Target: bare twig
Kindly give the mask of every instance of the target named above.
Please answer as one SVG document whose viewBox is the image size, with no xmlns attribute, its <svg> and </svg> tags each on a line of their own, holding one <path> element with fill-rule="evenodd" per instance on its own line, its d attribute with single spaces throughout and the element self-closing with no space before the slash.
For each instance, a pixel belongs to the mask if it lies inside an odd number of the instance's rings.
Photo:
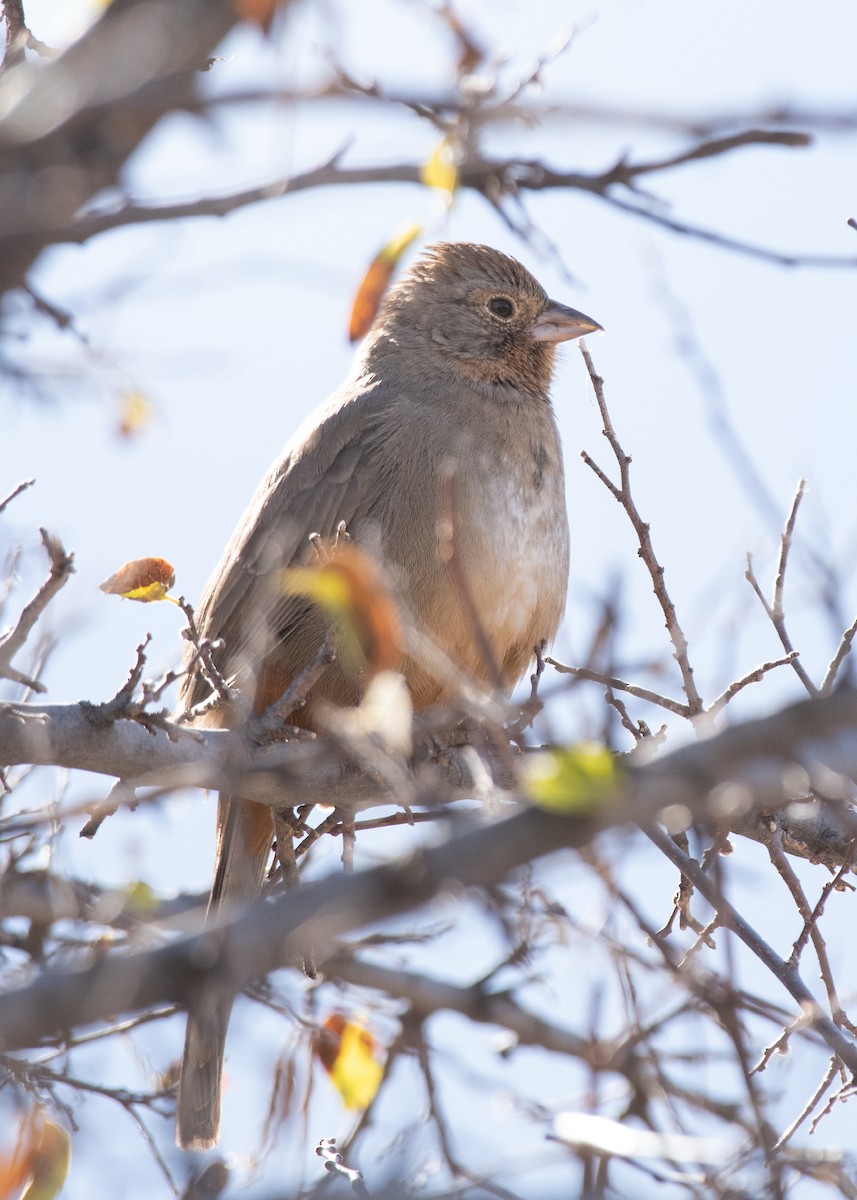
<svg viewBox="0 0 857 1200">
<path fill-rule="evenodd" d="M 857 1046 L 845 1036 L 834 1021 L 822 1013 L 811 992 L 803 981 L 794 965 L 780 958 L 774 951 L 723 896 L 720 890 L 693 859 L 683 853 L 669 836 L 658 828 L 651 827 L 646 830 L 647 834 L 670 860 L 689 878 L 695 887 L 717 911 L 723 925 L 737 936 L 783 986 L 799 1006 L 808 1026 L 814 1029 L 847 1066 L 852 1073 L 857 1073 Z"/>
<path fill-rule="evenodd" d="M 751 555 L 747 554 L 747 565 L 745 576 L 768 616 L 787 654 L 791 657 L 790 664 L 811 697 L 817 695 L 818 689 L 799 660 L 786 626 L 784 604 L 785 578 L 798 510 L 806 488 L 806 481 L 802 478 L 798 483 L 782 535 L 772 600 L 768 602 L 755 575 Z"/>
<path fill-rule="evenodd" d="M 30 478 L 22 481 L 13 488 L 13 489 L 4 499 L 0 500 L 0 513 L 2 513 L 11 502 L 24 491 L 35 484 L 35 478 Z"/>
<path fill-rule="evenodd" d="M 829 665 L 819 691 L 823 695 L 828 694 L 834 686 L 843 663 L 851 651 L 853 641 L 857 633 L 857 618 L 849 627 L 844 631 L 838 647 Z"/>
<path fill-rule="evenodd" d="M 595 394 L 603 424 L 603 433 L 615 456 L 620 471 L 620 485 L 613 483 L 586 452 L 582 453 L 583 460 L 594 472 L 624 509 L 636 533 L 639 545 L 638 553 L 649 573 L 655 594 L 664 616 L 666 628 L 673 646 L 673 656 L 679 668 L 687 701 L 687 715 L 693 717 L 702 712 L 704 705 L 696 687 L 688 655 L 688 643 L 677 617 L 674 605 L 666 587 L 663 568 L 657 560 L 651 540 L 649 525 L 641 517 L 632 496 L 630 488 L 630 458 L 624 451 L 615 432 L 605 401 L 602 378 L 597 374 L 587 348 L 581 338 L 579 345 Z"/>
<path fill-rule="evenodd" d="M 611 689 L 620 691 L 663 708 L 679 716 L 690 718 L 693 714 L 689 705 L 642 687 L 627 682 L 615 676 L 606 675 L 585 667 L 575 667 L 562 663 L 548 655 L 544 661 L 555 668 L 559 673 L 570 675 L 602 684 Z"/>
<path fill-rule="evenodd" d="M 821 1081 L 806 1103 L 801 1111 L 788 1127 L 779 1136 L 775 1149 L 779 1150 L 788 1143 L 803 1123 L 810 1117 L 833 1082 L 841 1072 L 841 1067 L 837 1058 L 833 1056 Z"/>
<path fill-rule="evenodd" d="M 41 529 L 40 534 L 50 562 L 50 576 L 22 611 L 15 626 L 0 641 L 0 676 L 22 684 L 40 694 L 46 690 L 43 685 L 13 668 L 11 662 L 15 654 L 22 648 L 39 618 L 54 597 L 68 581 L 74 570 L 72 555 L 66 553 L 60 541 L 48 533 L 45 529 Z M 19 485 L 18 491 L 27 485 Z"/>
<path fill-rule="evenodd" d="M 649 174 L 726 151 L 736 145 L 768 142 L 772 144 L 801 145 L 806 135 L 748 130 L 747 134 L 707 141 L 677 156 L 635 164 L 622 159 L 604 172 L 593 174 L 574 171 L 557 171 L 538 161 L 486 159 L 473 152 L 459 166 L 459 185 L 479 193 L 504 215 L 508 213 L 503 198 L 515 199 L 521 191 L 576 189 L 600 196 L 606 203 L 640 219 L 744 255 L 785 266 L 841 267 L 854 269 L 857 259 L 844 256 L 786 253 L 748 242 L 667 216 L 661 207 L 625 201 L 610 190 L 620 185 L 631 188 L 637 175 Z M 318 187 L 363 185 L 377 183 L 409 183 L 422 186 L 422 164 L 401 163 L 375 167 L 344 167 L 339 165 L 340 153 L 318 167 L 228 195 L 160 205 L 126 204 L 107 213 L 83 215 L 66 225 L 39 230 L 50 241 L 82 242 L 102 232 L 129 224 L 207 216 L 221 216 L 247 206 Z"/>
<path fill-rule="evenodd" d="M 765 662 L 739 679 L 734 681 L 711 703 L 706 711 L 711 716 L 717 715 L 729 702 L 732 698 L 746 686 L 761 681 L 768 672 L 780 666 L 791 664 L 799 653 L 793 650 L 781 658 Z"/>
<path fill-rule="evenodd" d="M 255 740 L 263 741 L 283 734 L 285 721 L 304 705 L 309 692 L 336 658 L 336 630 L 330 628 L 316 653 L 308 664 L 289 685 L 285 692 L 260 715 L 249 720 L 246 729 L 247 735 Z"/>
</svg>

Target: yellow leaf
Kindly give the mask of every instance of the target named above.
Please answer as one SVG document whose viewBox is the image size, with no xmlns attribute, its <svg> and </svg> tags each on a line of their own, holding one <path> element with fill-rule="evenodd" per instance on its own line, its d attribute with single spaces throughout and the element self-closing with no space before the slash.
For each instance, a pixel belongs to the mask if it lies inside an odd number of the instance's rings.
<svg viewBox="0 0 857 1200">
<path fill-rule="evenodd" d="M 375 1056 L 378 1046 L 377 1041 L 364 1026 L 337 1013 L 328 1018 L 324 1023 L 318 1045 L 318 1055 L 339 1093 L 346 1109 L 366 1109 L 376 1094 L 383 1078 L 384 1068 Z"/>
<path fill-rule="evenodd" d="M 65 1183 L 71 1159 L 71 1145 L 69 1135 L 65 1129 L 51 1121 L 39 1118 L 34 1120 L 28 1157 L 28 1170 L 30 1181 L 20 1200 L 53 1200 L 61 1191 Z"/>
<path fill-rule="evenodd" d="M 437 146 L 421 169 L 420 174 L 421 181 L 428 186 L 447 192 L 451 196 L 456 190 L 458 183 L 458 170 L 456 162 L 455 149 L 449 139 L 444 138 Z"/>
<path fill-rule="evenodd" d="M 174 603 L 179 603 L 167 594 L 175 583 L 175 570 L 167 560 L 159 557 L 145 557 L 127 562 L 114 574 L 99 585 L 103 592 L 142 602 L 151 602 L 168 600 Z"/>
<path fill-rule="evenodd" d="M 355 296 L 349 322 L 349 339 L 353 342 L 364 337 L 371 327 L 398 263 L 404 253 L 422 231 L 419 224 L 410 224 L 399 231 L 374 257 L 362 279 Z"/>
<path fill-rule="evenodd" d="M 133 389 L 121 392 L 119 419 L 117 430 L 124 437 L 130 437 L 140 432 L 152 420 L 152 408 L 150 402 L 144 394 Z"/>
<path fill-rule="evenodd" d="M 622 768 L 618 757 L 604 746 L 593 743 L 583 743 L 577 746 L 541 752 L 526 758 L 522 770 L 522 782 L 525 793 L 534 804 L 549 811 L 559 813 L 584 813 L 598 807 L 613 796 L 621 780 Z"/>
</svg>

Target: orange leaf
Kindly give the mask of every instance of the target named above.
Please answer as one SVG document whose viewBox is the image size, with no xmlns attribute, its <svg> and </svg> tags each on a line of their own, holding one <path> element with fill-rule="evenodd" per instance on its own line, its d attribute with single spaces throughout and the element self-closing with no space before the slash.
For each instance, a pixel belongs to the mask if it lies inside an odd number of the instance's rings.
<svg viewBox="0 0 857 1200">
<path fill-rule="evenodd" d="M 71 1157 L 70 1139 L 66 1129 L 45 1118 L 41 1109 L 35 1109 L 21 1124 L 15 1149 L 11 1156 L 0 1159 L 0 1197 L 18 1196 L 22 1184 L 29 1183 L 20 1200 L 51 1200 L 59 1194 L 65 1182 Z"/>
<path fill-rule="evenodd" d="M 342 1013 L 334 1013 L 324 1021 L 316 1046 L 316 1053 L 338 1091 L 346 1109 L 365 1109 L 371 1103 L 383 1078 L 383 1066 L 378 1060 L 379 1043 L 361 1023 L 349 1020 Z"/>
<path fill-rule="evenodd" d="M 349 322 L 349 338 L 351 342 L 361 339 L 370 329 L 400 259 L 405 251 L 421 233 L 421 225 L 411 224 L 400 231 L 378 252 L 366 272 L 355 295 Z"/>
<path fill-rule="evenodd" d="M 145 557 L 128 562 L 100 585 L 100 590 L 108 594 L 119 595 L 124 598 L 145 602 L 152 602 L 166 599 L 178 603 L 167 594 L 175 583 L 175 570 L 169 562 L 159 557 Z"/>
<path fill-rule="evenodd" d="M 67 1177 L 71 1156 L 71 1146 L 68 1132 L 60 1126 L 49 1120 L 42 1120 L 34 1132 L 29 1158 L 30 1182 L 20 1200 L 53 1200 L 61 1192 Z"/>
<path fill-rule="evenodd" d="M 286 569 L 281 573 L 284 592 L 306 596 L 318 604 L 334 617 L 342 628 L 345 640 L 342 650 L 346 656 L 358 654 L 362 660 L 367 677 L 371 678 L 382 671 L 397 669 L 401 660 L 402 634 L 398 607 L 382 576 L 377 564 L 370 555 L 349 542 L 342 542 L 324 551 L 324 558 L 319 565 Z"/>
<path fill-rule="evenodd" d="M 233 7 L 239 19 L 258 24 L 265 34 L 269 34 L 275 13 L 279 5 L 279 0 L 233 0 Z"/>
</svg>

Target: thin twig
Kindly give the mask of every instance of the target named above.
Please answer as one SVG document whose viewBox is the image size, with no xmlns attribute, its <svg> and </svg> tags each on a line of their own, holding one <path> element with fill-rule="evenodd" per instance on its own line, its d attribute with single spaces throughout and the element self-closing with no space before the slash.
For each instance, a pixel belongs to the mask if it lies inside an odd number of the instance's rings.
<svg viewBox="0 0 857 1200">
<path fill-rule="evenodd" d="M 840 669 L 851 650 L 853 641 L 857 633 L 857 617 L 843 634 L 838 647 L 829 665 L 819 691 L 821 695 L 829 694 L 835 682 Z"/>
<path fill-rule="evenodd" d="M 810 696 L 817 696 L 818 689 L 799 660 L 786 626 L 784 603 L 785 579 L 798 510 L 806 488 L 806 481 L 800 478 L 795 492 L 780 542 L 780 548 L 772 598 L 769 603 L 765 597 L 755 574 L 751 555 L 747 554 L 747 565 L 745 577 L 760 601 L 773 626 L 787 654 L 793 656 L 790 663 Z"/>
<path fill-rule="evenodd" d="M 753 683 L 760 682 L 768 672 L 780 666 L 791 665 L 798 655 L 797 651 L 793 651 L 778 659 L 765 662 L 739 679 L 734 681 L 711 704 L 706 711 L 709 716 L 715 716 L 726 706 L 733 697 L 745 687 Z"/>
<path fill-rule="evenodd" d="M 724 926 L 734 933 L 768 969 L 800 1007 L 803 1021 L 820 1035 L 827 1044 L 843 1061 L 852 1073 L 857 1072 L 857 1047 L 820 1008 L 795 967 L 782 959 L 774 951 L 723 896 L 720 890 L 692 859 L 681 851 L 667 834 L 658 827 L 646 827 L 645 833 L 679 869 L 689 878 L 696 888 L 717 911 Z"/>
<path fill-rule="evenodd" d="M 602 378 L 597 374 L 587 348 L 581 338 L 579 345 L 595 394 L 603 424 L 603 433 L 615 456 L 620 471 L 620 484 L 618 488 L 584 451 L 582 455 L 584 460 L 608 488 L 624 509 L 636 533 L 639 545 L 638 554 L 649 572 L 654 592 L 665 618 L 665 626 L 673 646 L 673 656 L 679 668 L 687 701 L 687 715 L 692 717 L 702 712 L 704 705 L 695 684 L 693 670 L 689 661 L 687 640 L 677 618 L 675 608 L 666 587 L 663 568 L 657 560 L 651 540 L 649 525 L 641 517 L 631 494 L 630 485 L 630 458 L 624 451 L 615 432 L 605 401 Z"/>
<path fill-rule="evenodd" d="M 624 692 L 638 699 L 644 700 L 663 708 L 679 716 L 690 718 L 693 714 L 688 705 L 642 687 L 627 682 L 617 677 L 603 674 L 585 667 L 574 667 L 562 663 L 548 655 L 544 661 L 562 674 L 567 674 L 602 684 L 607 688 Z"/>
<path fill-rule="evenodd" d="M 22 481 L 16 485 L 13 489 L 4 499 L 0 500 L 0 513 L 2 513 L 11 502 L 24 491 L 35 484 L 35 478 L 30 478 Z"/>
<path fill-rule="evenodd" d="M 44 693 L 46 689 L 42 684 L 29 678 L 11 666 L 12 657 L 22 648 L 39 618 L 54 597 L 68 581 L 74 571 L 73 554 L 67 554 L 60 541 L 42 528 L 40 533 L 50 564 L 50 572 L 48 578 L 33 598 L 23 609 L 14 627 L 0 641 L 0 676 L 22 684 L 37 693 Z M 19 485 L 19 491 L 26 485 Z"/>
</svg>

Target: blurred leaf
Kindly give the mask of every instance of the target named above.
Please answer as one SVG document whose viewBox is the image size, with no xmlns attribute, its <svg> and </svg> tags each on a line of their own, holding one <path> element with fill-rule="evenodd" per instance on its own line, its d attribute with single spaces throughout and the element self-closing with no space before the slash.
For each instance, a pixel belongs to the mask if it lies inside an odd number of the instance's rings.
<svg viewBox="0 0 857 1200">
<path fill-rule="evenodd" d="M 175 583 L 175 572 L 173 566 L 165 559 L 158 557 L 145 557 L 128 562 L 100 585 L 100 590 L 108 594 L 119 595 L 123 598 L 144 602 L 167 600 L 178 603 L 174 598 L 166 595 Z"/>
<path fill-rule="evenodd" d="M 141 432 L 151 421 L 153 412 L 151 404 L 147 397 L 142 393 L 133 389 L 120 393 L 120 407 L 117 431 L 122 437 L 131 437 Z"/>
<path fill-rule="evenodd" d="M 136 913 L 148 913 L 156 906 L 157 900 L 152 887 L 144 881 L 138 880 L 124 889 L 126 911 Z"/>
<path fill-rule="evenodd" d="M 19 1144 L 11 1155 L 0 1157 L 0 1196 L 5 1200 L 9 1197 L 18 1195 L 21 1187 L 27 1180 L 31 1173 L 29 1167 L 29 1144 L 23 1144 Z"/>
<path fill-rule="evenodd" d="M 27 1145 L 24 1154 L 28 1184 L 20 1200 L 53 1200 L 61 1192 L 66 1180 L 71 1159 L 71 1145 L 68 1131 L 38 1113 L 31 1119 Z"/>
<path fill-rule="evenodd" d="M 349 338 L 351 342 L 357 341 L 366 335 L 375 319 L 382 300 L 402 255 L 423 230 L 419 224 L 411 224 L 401 230 L 378 252 L 366 272 L 358 288 L 352 307 L 349 324 Z"/>
<path fill-rule="evenodd" d="M 279 0 L 233 0 L 233 7 L 239 19 L 245 21 L 259 25 L 266 35 L 270 33 L 271 26 L 279 4 Z"/>
<path fill-rule="evenodd" d="M 341 648 L 345 656 L 359 655 L 369 678 L 383 671 L 397 668 L 401 657 L 402 633 L 397 605 L 372 557 L 349 542 L 344 542 L 328 550 L 324 561 L 315 566 L 285 569 L 282 573 L 282 588 L 287 593 L 305 596 L 324 608 L 340 626 L 344 641 Z"/>
<path fill-rule="evenodd" d="M 317 1055 L 341 1096 L 344 1106 L 349 1109 L 366 1109 L 377 1092 L 383 1077 L 383 1067 L 376 1057 L 379 1049 L 378 1042 L 366 1028 L 357 1022 L 347 1019 L 342 1013 L 334 1013 L 324 1023 L 317 1044 Z"/>
<path fill-rule="evenodd" d="M 522 768 L 522 783 L 525 793 L 534 804 L 547 810 L 559 813 L 584 813 L 599 806 L 613 796 L 622 779 L 621 763 L 617 756 L 606 747 L 595 743 L 582 743 L 576 746 L 542 752 L 526 758 Z"/>
<path fill-rule="evenodd" d="M 441 190 L 452 196 L 458 185 L 458 173 L 454 145 L 445 137 L 438 145 L 421 169 L 420 176 L 423 183 L 427 186 Z"/>
</svg>

